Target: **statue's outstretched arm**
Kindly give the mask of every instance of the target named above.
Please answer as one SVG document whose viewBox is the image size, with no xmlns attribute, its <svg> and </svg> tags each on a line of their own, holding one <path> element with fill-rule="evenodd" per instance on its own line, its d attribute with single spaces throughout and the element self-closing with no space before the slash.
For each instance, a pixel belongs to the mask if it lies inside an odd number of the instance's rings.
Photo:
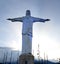
<svg viewBox="0 0 60 64">
<path fill-rule="evenodd" d="M 38 18 L 34 18 L 34 22 L 41 22 L 50 21 L 50 19 L 46 19 Z"/>
<path fill-rule="evenodd" d="M 9 20 L 13 22 L 20 21 L 18 22 L 22 22 L 22 17 L 18 18 L 10 18 L 6 19 Z"/>
</svg>

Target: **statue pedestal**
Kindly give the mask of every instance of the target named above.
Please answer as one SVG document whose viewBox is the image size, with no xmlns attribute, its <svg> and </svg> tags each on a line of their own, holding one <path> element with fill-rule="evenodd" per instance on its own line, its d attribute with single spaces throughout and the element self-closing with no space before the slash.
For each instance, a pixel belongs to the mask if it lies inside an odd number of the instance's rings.
<svg viewBox="0 0 60 64">
<path fill-rule="evenodd" d="M 34 64 L 34 56 L 31 54 L 23 54 L 19 56 L 19 64 Z"/>
</svg>

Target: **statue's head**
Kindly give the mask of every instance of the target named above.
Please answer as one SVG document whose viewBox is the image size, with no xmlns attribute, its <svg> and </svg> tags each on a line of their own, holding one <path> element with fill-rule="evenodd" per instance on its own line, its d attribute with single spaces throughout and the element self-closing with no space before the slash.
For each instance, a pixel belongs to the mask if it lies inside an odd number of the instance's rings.
<svg viewBox="0 0 60 64">
<path fill-rule="evenodd" d="M 26 10 L 26 16 L 31 16 L 30 10 Z"/>
</svg>

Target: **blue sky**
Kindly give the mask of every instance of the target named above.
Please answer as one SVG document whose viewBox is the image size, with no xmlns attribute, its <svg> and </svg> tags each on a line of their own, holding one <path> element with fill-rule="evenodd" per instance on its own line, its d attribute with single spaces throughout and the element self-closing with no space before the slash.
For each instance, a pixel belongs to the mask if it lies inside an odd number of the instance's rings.
<svg viewBox="0 0 60 64">
<path fill-rule="evenodd" d="M 43 58 L 43 54 L 46 53 L 49 57 L 51 59 L 60 57 L 59 53 L 60 55 L 60 27 L 59 29 L 60 25 L 60 13 L 59 15 L 60 11 L 60 0 L 0 0 L 0 46 L 5 47 L 9 47 L 16 48 L 14 47 L 18 48 L 18 46 L 21 51 L 21 46 L 22 40 L 21 36 L 23 35 L 21 35 L 22 29 L 22 23 L 16 22 L 17 23 L 13 23 L 5 19 L 10 18 L 20 17 L 25 15 L 25 11 L 28 9 L 31 10 L 31 15 L 36 17 L 45 18 L 51 19 L 51 21 L 45 23 L 41 23 L 37 22 L 39 23 L 34 23 L 33 30 L 33 45 L 35 44 L 37 45 L 32 47 L 34 50 L 36 55 L 36 53 L 38 44 L 40 44 L 41 57 L 42 56 Z M 44 45 L 46 46 L 43 46 Z"/>
</svg>

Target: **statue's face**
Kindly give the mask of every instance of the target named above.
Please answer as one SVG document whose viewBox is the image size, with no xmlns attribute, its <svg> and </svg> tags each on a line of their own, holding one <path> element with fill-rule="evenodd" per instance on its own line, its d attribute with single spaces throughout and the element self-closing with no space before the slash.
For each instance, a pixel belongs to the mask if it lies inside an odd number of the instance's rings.
<svg viewBox="0 0 60 64">
<path fill-rule="evenodd" d="M 30 10 L 27 10 L 26 12 L 26 16 L 30 16 L 31 15 Z"/>
</svg>

